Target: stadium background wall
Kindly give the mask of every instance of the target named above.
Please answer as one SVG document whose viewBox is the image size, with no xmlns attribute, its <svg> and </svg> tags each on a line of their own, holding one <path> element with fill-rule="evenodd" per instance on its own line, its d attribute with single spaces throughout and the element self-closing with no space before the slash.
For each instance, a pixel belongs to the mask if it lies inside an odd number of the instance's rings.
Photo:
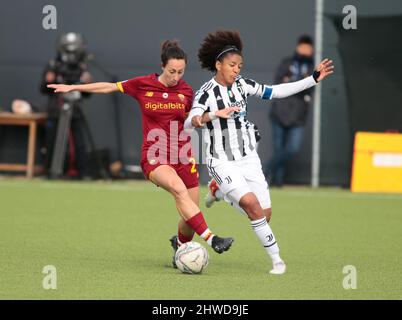
<svg viewBox="0 0 402 320">
<path fill-rule="evenodd" d="M 200 69 L 196 54 L 201 40 L 206 34 L 219 28 L 239 29 L 244 42 L 245 65 L 243 74 L 258 81 L 270 84 L 280 60 L 285 56 L 291 55 L 298 36 L 305 33 L 314 35 L 315 0 L 294 1 L 290 0 L 260 1 L 252 0 L 247 2 L 235 0 L 229 2 L 206 0 L 199 2 L 177 0 L 166 2 L 153 0 L 149 1 L 137 1 L 121 0 L 113 3 L 109 1 L 52 1 L 57 10 L 57 30 L 44 30 L 42 26 L 43 8 L 49 2 L 43 1 L 16 0 L 1 8 L 0 15 L 0 38 L 2 49 L 0 53 L 0 109 L 9 110 L 13 99 L 20 98 L 39 106 L 44 106 L 46 99 L 38 90 L 40 77 L 46 62 L 55 56 L 55 42 L 59 34 L 71 31 L 82 33 L 87 40 L 89 51 L 94 54 L 97 62 L 122 80 L 132 77 L 159 71 L 160 45 L 164 39 L 178 38 L 190 59 L 184 79 L 196 89 L 211 77 L 210 73 Z M 352 4 L 358 8 L 358 17 L 378 15 L 384 16 L 402 14 L 402 2 L 396 1 L 364 1 L 326 1 L 324 25 L 324 56 L 333 57 L 337 70 L 333 78 L 323 85 L 321 152 L 321 184 L 349 185 L 353 130 L 362 126 L 351 127 L 352 119 L 361 112 L 368 101 L 364 100 L 359 104 L 360 87 L 347 95 L 346 88 L 352 89 L 357 73 L 353 61 L 340 59 L 350 54 L 347 39 L 343 42 L 342 32 L 338 33 L 334 20 L 339 24 L 339 18 L 345 5 Z M 85 111 L 98 148 L 110 149 L 112 161 L 117 155 L 111 96 L 93 95 L 85 104 Z M 119 94 L 118 99 L 121 111 L 123 158 L 125 164 L 138 164 L 140 156 L 141 132 L 140 112 L 131 98 Z M 0 161 L 23 162 L 25 158 L 26 138 L 25 128 L 0 127 Z M 290 183 L 310 183 L 312 114 L 310 111 L 302 150 L 291 162 L 286 181 Z M 268 117 L 270 103 L 250 98 L 250 119 L 258 125 L 262 135 L 259 150 L 262 161 L 268 160 L 272 153 L 270 124 Z M 91 63 L 90 69 L 95 81 L 108 81 L 104 74 Z M 371 23 L 358 24 L 357 34 L 371 32 L 376 29 Z M 208 180 L 206 170 L 202 165 L 200 179 L 204 183 Z M 372 65 L 363 62 L 357 67 L 373 71 Z M 386 61 L 371 60 L 371 64 L 381 65 Z M 371 37 L 362 43 L 376 44 Z M 375 68 L 379 78 L 384 71 L 380 68 Z M 371 48 L 363 49 L 360 54 L 370 53 Z M 377 36 L 390 31 L 382 28 Z M 346 45 L 339 53 L 339 42 Z M 387 104 L 395 104 L 395 100 L 387 99 Z M 367 120 L 365 130 L 376 129 L 370 127 Z M 396 50 L 386 46 L 383 50 Z M 344 74 L 343 67 L 349 68 Z M 346 82 L 346 75 L 351 81 Z"/>
</svg>

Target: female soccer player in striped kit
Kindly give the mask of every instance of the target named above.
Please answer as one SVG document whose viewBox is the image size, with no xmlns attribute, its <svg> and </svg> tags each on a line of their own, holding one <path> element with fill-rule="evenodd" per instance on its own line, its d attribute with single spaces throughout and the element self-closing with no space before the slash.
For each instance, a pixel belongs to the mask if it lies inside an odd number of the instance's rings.
<svg viewBox="0 0 402 320">
<path fill-rule="evenodd" d="M 332 61 L 325 59 L 316 69 L 313 75 L 300 81 L 285 84 L 270 86 L 260 84 L 253 80 L 241 77 L 240 72 L 243 65 L 242 48 L 242 42 L 238 32 L 221 30 L 207 35 L 199 49 L 198 56 L 202 67 L 215 73 L 214 77 L 202 86 L 196 95 L 191 112 L 185 123 L 185 128 L 202 127 L 206 122 L 206 127 L 203 131 L 207 157 L 207 165 L 210 176 L 216 181 L 220 191 L 227 201 L 246 213 L 251 221 L 251 226 L 273 262 L 272 274 L 283 274 L 286 270 L 286 266 L 279 254 L 279 248 L 274 235 L 268 223 L 271 213 L 271 202 L 268 187 L 256 149 L 255 125 L 247 119 L 247 98 L 252 95 L 263 99 L 284 98 L 310 88 L 333 72 Z M 220 117 L 220 110 L 239 108 L 239 112 L 232 113 L 229 118 Z"/>
<path fill-rule="evenodd" d="M 143 138 L 141 164 L 142 169 L 146 177 L 155 184 L 167 190 L 174 198 L 180 217 L 178 231 L 178 236 L 171 239 L 175 251 L 181 243 L 191 241 L 195 232 L 205 240 L 217 253 L 221 253 L 229 249 L 233 241 L 233 238 L 222 238 L 212 233 L 208 227 L 200 210 L 198 202 L 199 189 L 198 184 L 198 174 L 195 161 L 191 159 L 191 148 L 187 139 L 180 139 L 186 114 L 190 111 L 193 99 L 193 90 L 187 83 L 182 80 L 187 62 L 187 57 L 176 41 L 165 41 L 162 46 L 161 60 L 162 64 L 162 73 L 146 75 L 115 83 L 101 82 L 89 84 L 75 85 L 52 84 L 47 86 L 58 92 L 67 92 L 77 90 L 82 92 L 99 93 L 110 93 L 118 91 L 129 95 L 138 101 L 142 115 L 142 128 Z M 226 116 L 232 111 L 223 109 L 220 116 Z M 186 157 L 180 157 L 182 149 L 186 151 Z M 156 141 L 155 132 L 159 140 L 155 149 Z"/>
</svg>

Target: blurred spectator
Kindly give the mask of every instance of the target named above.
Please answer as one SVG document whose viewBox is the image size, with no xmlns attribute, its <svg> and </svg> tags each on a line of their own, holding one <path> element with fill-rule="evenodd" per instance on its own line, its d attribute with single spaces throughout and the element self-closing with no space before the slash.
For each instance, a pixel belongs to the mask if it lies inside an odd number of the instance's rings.
<svg viewBox="0 0 402 320">
<path fill-rule="evenodd" d="M 273 102 L 272 108 L 270 114 L 272 128 L 273 150 L 273 156 L 264 166 L 264 170 L 270 185 L 282 186 L 284 182 L 286 166 L 291 157 L 300 150 L 304 133 L 304 126 L 306 121 L 308 109 L 311 101 L 313 88 L 311 88 L 293 96 L 283 99 L 279 99 Z M 313 40 L 310 36 L 304 35 L 299 38 L 294 55 L 286 58 L 280 64 L 275 77 L 274 84 L 297 81 L 302 79 L 311 75 L 314 69 L 314 62 L 313 58 L 314 52 Z"/>
<path fill-rule="evenodd" d="M 45 168 L 48 174 L 51 167 L 52 159 L 57 133 L 58 122 L 61 109 L 66 100 L 65 94 L 54 94 L 54 90 L 47 88 L 47 85 L 52 83 L 61 84 L 83 84 L 92 82 L 92 76 L 87 70 L 87 66 L 86 62 L 87 58 L 86 46 L 83 38 L 80 34 L 74 33 L 62 34 L 57 43 L 57 55 L 55 59 L 48 62 L 43 73 L 40 89 L 42 93 L 49 96 L 47 107 L 47 112 L 49 117 L 46 126 Z M 84 130 L 85 120 L 81 108 L 83 98 L 91 95 L 87 93 L 79 93 L 78 98 L 74 99 L 73 106 L 73 114 L 68 135 L 68 143 L 65 161 L 64 170 L 68 177 L 75 178 L 82 178 L 87 175 L 87 163 L 86 148 L 84 136 Z M 70 103 L 72 98 L 69 98 Z"/>
</svg>

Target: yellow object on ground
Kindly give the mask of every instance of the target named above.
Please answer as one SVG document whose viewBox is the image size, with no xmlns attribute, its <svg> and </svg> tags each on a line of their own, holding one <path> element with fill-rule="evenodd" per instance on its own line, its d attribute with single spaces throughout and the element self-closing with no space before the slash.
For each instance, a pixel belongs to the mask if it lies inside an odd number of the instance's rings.
<svg viewBox="0 0 402 320">
<path fill-rule="evenodd" d="M 351 186 L 351 192 L 373 192 L 396 193 L 402 193 L 402 134 L 390 133 L 381 133 L 357 132 L 355 136 L 353 160 Z"/>
</svg>

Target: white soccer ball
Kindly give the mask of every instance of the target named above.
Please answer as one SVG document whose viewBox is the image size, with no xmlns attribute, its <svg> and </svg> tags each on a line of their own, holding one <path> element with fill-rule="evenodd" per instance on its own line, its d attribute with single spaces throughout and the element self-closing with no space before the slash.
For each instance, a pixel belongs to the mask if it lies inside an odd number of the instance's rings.
<svg viewBox="0 0 402 320">
<path fill-rule="evenodd" d="M 191 241 L 181 245 L 176 252 L 175 257 L 175 261 L 178 268 L 182 273 L 196 274 L 200 273 L 207 267 L 209 258 L 208 252 L 205 247 L 198 243 L 193 241 Z"/>
</svg>

